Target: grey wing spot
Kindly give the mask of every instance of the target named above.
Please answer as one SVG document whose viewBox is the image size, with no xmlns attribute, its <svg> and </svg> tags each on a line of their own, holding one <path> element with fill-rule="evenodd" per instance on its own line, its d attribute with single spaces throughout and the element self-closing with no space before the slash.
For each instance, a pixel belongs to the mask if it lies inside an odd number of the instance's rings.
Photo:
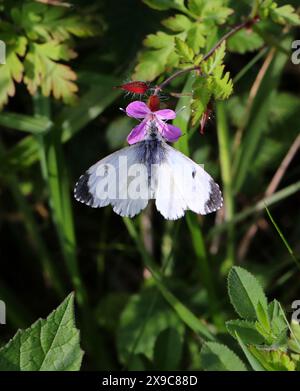
<svg viewBox="0 0 300 391">
<path fill-rule="evenodd" d="M 192 173 L 192 177 L 195 178 L 196 174 L 196 170 L 193 170 Z"/>
<path fill-rule="evenodd" d="M 217 184 L 211 179 L 209 183 L 210 183 L 210 189 L 209 198 L 206 202 L 204 207 L 205 211 L 207 214 L 219 210 L 223 205 L 223 198 L 218 184 Z"/>
</svg>

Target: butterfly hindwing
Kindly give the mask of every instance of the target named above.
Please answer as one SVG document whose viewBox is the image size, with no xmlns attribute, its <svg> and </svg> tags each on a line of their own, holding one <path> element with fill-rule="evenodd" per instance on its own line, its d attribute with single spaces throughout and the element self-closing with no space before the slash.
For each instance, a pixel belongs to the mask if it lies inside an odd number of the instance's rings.
<svg viewBox="0 0 300 391">
<path fill-rule="evenodd" d="M 222 195 L 218 185 L 213 180 L 209 174 L 200 166 L 184 155 L 170 146 L 166 144 L 165 149 L 166 159 L 162 164 L 158 171 L 158 184 L 156 194 L 156 205 L 161 214 L 167 219 L 177 219 L 183 216 L 185 211 L 189 209 L 198 214 L 204 215 L 215 211 L 221 208 L 223 203 Z"/>
</svg>

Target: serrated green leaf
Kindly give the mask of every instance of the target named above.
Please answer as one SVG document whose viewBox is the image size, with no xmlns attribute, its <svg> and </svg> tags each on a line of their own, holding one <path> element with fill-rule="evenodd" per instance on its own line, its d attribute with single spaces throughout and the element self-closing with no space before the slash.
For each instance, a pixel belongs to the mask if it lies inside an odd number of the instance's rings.
<svg viewBox="0 0 300 391">
<path fill-rule="evenodd" d="M 162 10 L 167 10 L 172 8 L 180 10 L 182 10 L 185 8 L 184 5 L 184 0 L 143 0 L 144 3 L 150 7 L 157 10 L 164 11 Z"/>
<path fill-rule="evenodd" d="M 15 94 L 15 82 L 20 83 L 22 80 L 24 67 L 20 59 L 25 53 L 26 48 L 27 44 L 27 39 L 24 37 L 14 37 L 15 39 L 14 43 L 8 43 L 6 51 L 6 63 L 0 65 L 0 110 L 8 101 L 9 97 L 13 97 Z"/>
<path fill-rule="evenodd" d="M 214 74 L 212 76 L 208 77 L 208 84 L 210 89 L 213 93 L 215 98 L 221 100 L 227 99 L 232 93 L 233 91 L 233 84 L 228 71 L 223 77 L 223 73 L 224 67 L 223 65 L 216 67 Z"/>
<path fill-rule="evenodd" d="M 192 62 L 195 55 L 194 51 L 181 39 L 177 37 L 175 39 L 175 46 L 178 54 L 182 62 L 186 62 L 187 63 Z"/>
<path fill-rule="evenodd" d="M 205 47 L 206 43 L 206 37 L 207 32 L 204 25 L 199 24 L 194 24 L 188 31 L 187 35 L 187 39 L 186 41 L 187 43 L 194 51 L 196 54 L 201 48 Z"/>
<path fill-rule="evenodd" d="M 134 72 L 133 79 L 138 80 L 152 81 L 162 73 L 164 72 L 167 67 L 172 68 L 179 63 L 179 58 L 177 54 L 174 50 L 175 42 L 175 37 L 179 37 L 182 35 L 171 36 L 167 34 L 162 32 L 157 33 L 148 35 L 144 41 L 144 44 L 146 47 L 156 49 L 154 50 L 146 50 L 142 52 L 139 56 L 139 60 Z"/>
<path fill-rule="evenodd" d="M 182 338 L 182 334 L 181 336 L 175 328 L 169 328 L 162 331 L 158 337 L 155 344 L 154 351 L 154 367 L 158 370 L 162 370 L 166 371 L 179 369 L 178 367 L 181 359 L 183 343 Z"/>
<path fill-rule="evenodd" d="M 285 25 L 287 24 L 296 25 L 296 26 L 300 25 L 300 18 L 298 14 L 296 12 L 293 6 L 289 5 L 283 5 L 285 6 L 277 7 L 275 8 L 270 10 L 270 15 L 273 21 L 277 23 Z"/>
<path fill-rule="evenodd" d="M 20 330 L 9 343 L 0 349 L 0 369 L 4 371 L 75 371 L 80 369 L 83 353 L 80 348 L 79 341 L 79 332 L 76 328 L 75 324 L 74 309 L 74 294 L 70 294 L 59 307 L 50 314 L 46 320 L 40 319 L 29 328 L 25 330 Z"/>
<path fill-rule="evenodd" d="M 30 45 L 29 50 L 25 58 L 25 72 L 24 81 L 30 93 L 34 94 L 37 90 L 40 87 L 44 96 L 50 96 L 51 93 L 57 99 L 61 99 L 66 103 L 70 103 L 74 102 L 78 88 L 74 82 L 77 78 L 75 73 L 69 66 L 56 62 L 59 60 L 66 60 L 74 57 L 74 53 L 68 49 L 66 45 L 51 41 L 48 43 L 41 44 L 33 43 Z"/>
<path fill-rule="evenodd" d="M 180 14 L 176 14 L 176 15 L 162 21 L 162 24 L 166 27 L 172 31 L 176 32 L 180 32 L 191 29 L 192 23 L 190 19 L 184 15 Z"/>
<path fill-rule="evenodd" d="M 27 3 L 21 7 L 12 9 L 11 14 L 14 21 L 19 27 L 23 29 L 28 37 L 32 40 L 45 40 L 45 42 L 49 41 L 53 39 L 59 42 L 67 40 L 72 36 L 83 37 L 92 36 L 96 34 L 97 30 L 94 25 L 87 20 L 83 15 L 69 15 L 64 7 L 47 7 L 46 5 L 39 3 Z"/>
<path fill-rule="evenodd" d="M 259 2 L 258 13 L 261 19 L 265 19 L 269 17 L 271 9 L 273 9 L 277 7 L 277 4 L 272 0 L 263 0 Z"/>
<path fill-rule="evenodd" d="M 224 345 L 217 343 L 209 342 L 204 344 L 200 354 L 201 359 L 201 363 L 204 370 L 211 371 L 245 371 L 247 370 L 244 364 L 234 352 Z"/>
<path fill-rule="evenodd" d="M 210 57 L 202 66 L 203 72 L 204 72 L 208 75 L 214 73 L 215 69 L 219 66 L 223 64 L 223 62 L 225 55 L 226 48 L 226 44 L 227 43 L 223 42 Z"/>
<path fill-rule="evenodd" d="M 243 320 L 237 319 L 237 320 L 226 321 L 226 327 L 229 333 L 235 338 L 236 338 L 236 334 L 238 334 L 245 344 L 260 344 L 264 342 L 264 338 L 263 337 L 256 329 L 254 322 L 251 322 Z"/>
<path fill-rule="evenodd" d="M 165 71 L 165 68 L 170 64 L 174 64 L 178 57 L 177 54 L 175 59 L 173 56 L 173 49 L 174 51 L 173 45 L 162 49 L 146 51 L 142 52 L 139 58 L 139 62 L 135 69 L 133 76 L 133 80 L 137 80 L 152 81 Z"/>
<path fill-rule="evenodd" d="M 267 300 L 265 295 L 261 286 L 254 276 L 244 269 L 240 267 L 234 266 L 230 271 L 228 277 L 228 291 L 232 305 L 233 305 L 237 313 L 243 318 L 251 320 L 256 320 L 256 309 L 259 302 L 267 312 Z"/>
<path fill-rule="evenodd" d="M 227 20 L 228 16 L 232 14 L 233 10 L 225 6 L 224 0 L 212 0 L 208 1 L 204 0 L 189 0 L 188 5 L 189 11 L 195 15 L 195 16 L 200 17 L 202 21 L 208 20 L 209 21 L 213 21 L 218 24 L 223 24 Z"/>
<path fill-rule="evenodd" d="M 194 126 L 198 124 L 202 116 L 205 111 L 210 100 L 212 96 L 212 93 L 207 83 L 207 79 L 205 77 L 201 77 L 199 76 L 195 81 L 193 84 L 193 100 L 191 105 L 192 111 L 192 125 Z"/>
<path fill-rule="evenodd" d="M 160 32 L 160 31 L 155 34 L 149 34 L 145 39 L 143 43 L 147 47 L 155 49 L 163 49 L 170 46 L 170 44 L 173 49 L 174 43 L 174 36 L 169 35 L 163 32 Z"/>
<path fill-rule="evenodd" d="M 243 54 L 247 52 L 251 52 L 256 50 L 260 48 L 264 45 L 264 42 L 262 38 L 256 33 L 252 30 L 247 30 L 243 29 L 232 36 L 227 42 L 227 47 L 229 51 L 238 53 Z"/>
</svg>

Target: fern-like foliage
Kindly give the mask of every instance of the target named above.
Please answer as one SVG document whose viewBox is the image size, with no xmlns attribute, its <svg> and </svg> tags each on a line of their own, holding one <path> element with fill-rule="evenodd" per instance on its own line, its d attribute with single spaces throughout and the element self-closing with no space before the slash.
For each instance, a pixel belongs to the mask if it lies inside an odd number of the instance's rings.
<svg viewBox="0 0 300 391">
<path fill-rule="evenodd" d="M 225 69 L 225 61 L 226 50 L 242 53 L 259 49 L 264 45 L 264 28 L 273 23 L 284 25 L 300 25 L 299 16 L 291 5 L 278 6 L 273 0 L 248 0 L 249 15 L 238 15 L 233 1 L 225 0 L 162 0 L 143 0 L 150 7 L 158 11 L 175 10 L 175 14 L 162 21 L 165 30 L 147 36 L 144 42 L 145 50 L 140 53 L 133 77 L 136 80 L 152 81 L 166 73 L 193 67 L 197 69 L 193 85 L 192 108 L 192 121 L 193 125 L 197 124 L 206 110 L 208 103 L 212 100 L 225 100 L 233 93 L 233 83 L 229 73 Z M 240 19 L 249 20 L 250 24 L 245 23 L 244 28 L 239 30 L 226 41 L 205 61 L 205 55 L 228 29 L 224 25 L 228 26 Z M 259 20 L 265 21 L 259 32 L 250 27 Z"/>
<path fill-rule="evenodd" d="M 30 94 L 34 94 L 39 87 L 45 96 L 53 95 L 57 99 L 61 99 L 66 103 L 72 103 L 76 98 L 77 85 L 75 84 L 76 74 L 66 62 L 76 57 L 73 47 L 73 37 L 89 37 L 98 33 L 94 23 L 84 17 L 74 14 L 68 8 L 51 6 L 33 1 L 24 1 L 21 6 L 14 6 L 10 9 L 1 12 L 0 31 L 0 38 L 6 45 L 6 63 L 0 66 L 0 108 L 2 108 L 15 93 L 15 84 L 23 82 L 27 87 Z"/>
</svg>

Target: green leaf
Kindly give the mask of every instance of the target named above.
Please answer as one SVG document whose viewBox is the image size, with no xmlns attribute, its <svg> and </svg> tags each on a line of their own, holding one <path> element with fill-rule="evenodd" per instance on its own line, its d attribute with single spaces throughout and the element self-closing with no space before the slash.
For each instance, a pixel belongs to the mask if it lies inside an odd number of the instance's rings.
<svg viewBox="0 0 300 391">
<path fill-rule="evenodd" d="M 262 335 L 256 330 L 255 324 L 256 323 L 243 320 L 236 320 L 226 321 L 226 327 L 229 333 L 235 338 L 236 338 L 236 334 L 238 334 L 245 344 L 259 344 L 263 343 L 264 339 Z"/>
<path fill-rule="evenodd" d="M 210 342 L 206 342 L 203 347 L 200 354 L 202 366 L 204 370 L 211 371 L 245 371 L 247 370 L 244 364 L 234 352 L 224 345 L 218 343 Z"/>
<path fill-rule="evenodd" d="M 285 352 L 278 350 L 267 350 L 259 349 L 253 346 L 249 346 L 249 350 L 251 353 L 261 364 L 267 371 L 295 371 L 295 364 L 289 356 Z"/>
<path fill-rule="evenodd" d="M 227 42 L 227 47 L 229 51 L 238 53 L 243 54 L 247 52 L 251 52 L 256 50 L 260 48 L 264 45 L 264 42 L 262 38 L 256 33 L 252 30 L 248 31 L 250 30 L 243 29 L 238 32 L 231 37 Z"/>
<path fill-rule="evenodd" d="M 153 306 L 153 297 L 156 291 L 154 288 L 148 288 L 143 290 L 140 294 L 134 295 L 130 298 L 121 316 L 119 328 L 117 336 L 117 343 L 119 354 L 122 362 L 126 362 L 132 353 L 137 354 L 142 353 L 151 360 L 153 357 L 155 342 L 160 333 L 167 328 L 171 327 L 176 329 L 179 335 L 183 335 L 184 327 L 181 321 L 164 299 L 160 297 Z M 151 317 L 148 318 L 148 314 L 149 308 L 152 308 Z"/>
<path fill-rule="evenodd" d="M 254 371 L 265 371 L 264 367 L 261 364 L 257 359 L 251 352 L 243 341 L 238 334 L 237 332 L 236 335 L 236 339 L 238 340 L 239 344 L 243 351 L 249 363 Z"/>
<path fill-rule="evenodd" d="M 24 68 L 22 63 L 19 57 L 24 56 L 26 50 L 27 42 L 26 37 L 15 37 L 15 40 L 13 44 L 9 43 L 7 44 L 6 63 L 0 65 L 0 110 L 8 101 L 9 97 L 13 97 L 15 94 L 15 82 L 19 83 L 22 81 Z"/>
<path fill-rule="evenodd" d="M 28 3 L 19 8 L 13 8 L 11 13 L 14 22 L 19 26 L 25 30 L 27 36 L 32 40 L 45 40 L 46 42 L 54 39 L 59 42 L 70 39 L 72 35 L 79 37 L 86 37 L 95 35 L 98 31 L 93 24 L 86 18 L 84 14 L 78 15 L 67 14 L 67 10 L 62 7 L 47 7 L 46 5 L 39 3 Z"/>
<path fill-rule="evenodd" d="M 162 24 L 170 30 L 176 32 L 181 32 L 187 30 L 189 30 L 192 24 L 192 23 L 189 18 L 181 14 L 176 14 L 176 15 L 162 21 Z"/>
<path fill-rule="evenodd" d="M 144 3 L 150 7 L 154 9 L 162 11 L 167 10 L 172 8 L 176 9 L 181 10 L 185 9 L 184 4 L 184 0 L 143 0 Z"/>
<path fill-rule="evenodd" d="M 182 62 L 190 63 L 192 62 L 195 55 L 194 51 L 182 40 L 181 39 L 176 37 L 175 40 L 175 46 L 178 54 Z"/>
<path fill-rule="evenodd" d="M 133 79 L 138 80 L 152 81 L 153 80 L 162 73 L 164 72 L 166 67 L 172 67 L 176 65 L 179 61 L 178 56 L 174 51 L 175 41 L 174 42 L 175 37 L 162 32 L 157 33 L 148 35 L 144 41 L 144 45 L 149 48 L 153 48 L 155 50 L 147 50 L 141 53 L 139 57 L 139 61 L 136 67 L 134 72 Z"/>
<path fill-rule="evenodd" d="M 218 67 L 223 64 L 223 61 L 225 57 L 226 51 L 226 44 L 224 41 L 215 52 L 209 58 L 202 66 L 203 72 L 208 75 L 213 74 L 217 68 Z"/>
<path fill-rule="evenodd" d="M 44 134 L 49 131 L 51 126 L 53 125 L 51 121 L 47 118 L 42 116 L 32 116 L 24 115 L 16 113 L 8 112 L 2 112 L 0 115 L 0 125 L 5 127 L 35 134 Z"/>
<path fill-rule="evenodd" d="M 278 7 L 274 9 L 271 9 L 270 14 L 271 17 L 274 22 L 285 25 L 288 24 L 299 26 L 300 24 L 300 18 L 298 14 L 296 12 L 293 6 L 289 5 L 283 5 L 285 6 Z"/>
<path fill-rule="evenodd" d="M 286 322 L 286 318 L 284 313 L 280 304 L 277 300 L 273 300 L 269 305 L 268 308 L 269 316 L 271 320 L 271 326 L 273 334 L 278 338 L 281 338 L 284 334 L 286 337 L 286 333 L 288 329 L 288 326 Z M 278 343 L 280 341 L 274 341 L 274 343 Z"/>
<path fill-rule="evenodd" d="M 201 20 L 213 21 L 218 24 L 223 24 L 227 20 L 228 16 L 232 14 L 233 10 L 229 8 L 224 5 L 224 0 L 212 0 L 208 1 L 204 0 L 189 0 L 188 5 L 189 10 L 196 16 L 201 17 Z"/>
<path fill-rule="evenodd" d="M 232 94 L 233 90 L 233 83 L 230 77 L 230 73 L 228 72 L 223 75 L 224 66 L 222 65 L 218 67 L 217 67 L 213 75 L 208 78 L 208 84 L 211 91 L 213 92 L 215 99 L 223 100 L 226 99 Z"/>
<path fill-rule="evenodd" d="M 151 370 L 153 369 L 152 364 L 148 358 L 144 355 L 140 353 L 140 354 L 133 355 L 133 356 L 130 361 L 128 368 L 128 371 L 140 371 Z"/>
<path fill-rule="evenodd" d="M 193 49 L 195 53 L 199 52 L 200 49 L 205 47 L 206 43 L 206 38 L 207 32 L 205 26 L 204 26 L 200 24 L 195 24 L 188 30 L 187 37 L 187 41 L 186 41 L 189 46 L 189 47 Z"/>
<path fill-rule="evenodd" d="M 240 267 L 234 266 L 230 271 L 228 277 L 228 291 L 232 305 L 233 305 L 237 313 L 243 318 L 252 320 L 256 320 L 257 316 L 256 311 L 258 303 L 260 302 L 263 308 L 267 311 L 267 300 L 262 288 L 254 276 L 244 269 Z"/>
<path fill-rule="evenodd" d="M 48 96 L 52 93 L 56 99 L 61 99 L 66 103 L 72 103 L 75 99 L 75 93 L 77 92 L 78 88 L 74 82 L 77 77 L 70 67 L 66 65 L 58 63 L 57 60 L 67 60 L 72 58 L 76 55 L 65 45 L 56 43 L 55 41 L 51 41 L 43 44 L 32 43 L 26 56 L 25 61 L 25 72 L 24 81 L 29 91 L 33 95 L 40 86 L 44 96 Z"/>
<path fill-rule="evenodd" d="M 163 370 L 165 371 L 178 369 L 182 354 L 182 337 L 175 328 L 169 328 L 162 331 L 158 337 L 155 344 L 154 353 L 154 365 L 157 370 Z"/>
<path fill-rule="evenodd" d="M 0 369 L 3 371 L 76 371 L 80 369 L 83 354 L 79 344 L 79 332 L 76 328 L 75 324 L 74 307 L 74 294 L 70 294 L 59 307 L 50 314 L 46 320 L 40 319 L 29 328 L 25 330 L 20 330 L 9 343 L 0 349 Z"/>
<path fill-rule="evenodd" d="M 298 321 L 292 320 L 291 325 L 291 333 L 290 338 L 288 342 L 288 345 L 289 349 L 298 354 L 300 354 L 300 325 Z"/>
<path fill-rule="evenodd" d="M 199 76 L 195 81 L 193 84 L 193 90 L 194 92 L 192 104 L 192 125 L 194 126 L 198 124 L 211 98 L 212 94 L 207 84 L 207 81 L 205 77 Z"/>
<path fill-rule="evenodd" d="M 144 45 L 149 48 L 159 49 L 163 49 L 169 46 L 174 46 L 174 37 L 160 31 L 155 34 L 148 34 L 144 41 Z"/>
<path fill-rule="evenodd" d="M 257 318 L 259 323 L 267 333 L 270 333 L 271 331 L 270 318 L 269 320 L 268 308 L 259 301 L 257 304 L 256 308 L 256 312 Z"/>
<path fill-rule="evenodd" d="M 216 99 L 221 99 L 219 100 L 227 99 L 231 94 L 233 90 L 233 83 L 228 72 L 224 74 L 224 66 L 223 62 L 225 55 L 226 45 L 224 41 L 220 46 L 208 60 L 203 63 L 202 68 L 203 72 L 207 75 L 207 84 L 206 88 L 209 89 Z"/>
</svg>

